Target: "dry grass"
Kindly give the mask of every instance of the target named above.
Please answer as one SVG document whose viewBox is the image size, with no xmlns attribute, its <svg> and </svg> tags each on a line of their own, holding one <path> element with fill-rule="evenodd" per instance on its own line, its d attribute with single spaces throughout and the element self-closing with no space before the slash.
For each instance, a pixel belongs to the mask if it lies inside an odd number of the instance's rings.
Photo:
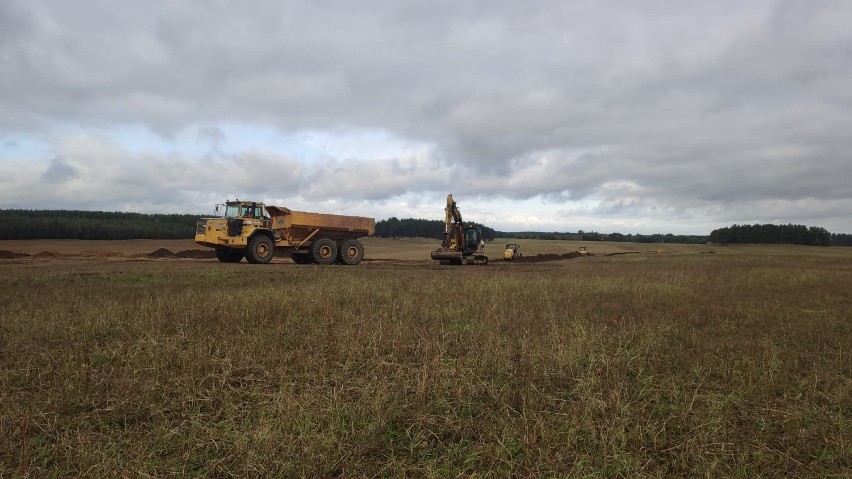
<svg viewBox="0 0 852 479">
<path fill-rule="evenodd" d="M 118 477 L 122 476 L 251 477 L 848 477 L 852 468 L 852 359 L 852 250 L 781 248 L 766 250 L 730 249 L 713 254 L 601 256 L 549 263 L 437 268 L 430 263 L 406 265 L 378 263 L 349 267 L 224 265 L 208 261 L 152 261 L 129 263 L 75 260 L 0 262 L 0 311 L 0 477 Z"/>
</svg>

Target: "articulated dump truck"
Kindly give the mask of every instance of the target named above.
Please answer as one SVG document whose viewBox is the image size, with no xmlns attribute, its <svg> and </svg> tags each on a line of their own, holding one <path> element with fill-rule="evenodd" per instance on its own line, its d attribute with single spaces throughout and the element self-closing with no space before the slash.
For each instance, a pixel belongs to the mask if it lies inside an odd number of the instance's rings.
<svg viewBox="0 0 852 479">
<path fill-rule="evenodd" d="M 250 263 L 261 264 L 269 262 L 276 253 L 289 254 L 296 263 L 338 264 L 353 265 L 360 263 L 364 255 L 364 247 L 358 238 L 375 234 L 375 218 L 370 218 L 294 211 L 278 206 L 266 206 L 262 203 L 234 200 L 218 206 L 217 212 L 224 206 L 224 217 L 202 218 L 197 223 L 195 242 L 201 245 L 214 248 L 219 262 L 238 263 L 244 258 Z"/>
</svg>

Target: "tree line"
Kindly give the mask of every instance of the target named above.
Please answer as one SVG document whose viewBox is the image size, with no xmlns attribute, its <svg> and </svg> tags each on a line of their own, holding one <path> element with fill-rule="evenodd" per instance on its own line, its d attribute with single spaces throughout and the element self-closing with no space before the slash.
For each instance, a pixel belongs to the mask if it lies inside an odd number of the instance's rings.
<svg viewBox="0 0 852 479">
<path fill-rule="evenodd" d="M 392 217 L 386 220 L 381 220 L 376 223 L 375 231 L 375 235 L 381 237 L 419 237 L 439 239 L 443 239 L 443 235 L 445 228 L 445 221 L 408 218 L 400 219 Z M 482 230 L 482 236 L 484 240 L 490 241 L 497 237 L 497 232 L 492 228 L 476 223 L 471 222 L 466 225 L 478 227 Z"/>
<path fill-rule="evenodd" d="M 691 244 L 703 244 L 708 242 L 709 236 L 703 235 L 649 234 L 651 235 L 634 234 L 585 232 L 581 230 L 575 233 L 567 232 L 536 232 L 532 231 L 524 232 L 497 232 L 497 236 L 504 238 L 527 239 L 556 240 L 587 241 L 635 242 L 638 243 L 668 243 Z"/>
<path fill-rule="evenodd" d="M 0 240 L 59 239 L 102 240 L 151 239 L 189 239 L 194 237 L 197 215 L 175 214 L 150 214 L 111 212 L 63 210 L 0 210 Z"/>
<path fill-rule="evenodd" d="M 832 246 L 852 246 L 852 234 L 840 234 L 832 233 L 830 241 Z"/>
<path fill-rule="evenodd" d="M 655 234 L 650 235 L 614 233 L 606 234 L 595 232 L 585 232 L 581 230 L 576 233 L 562 232 L 538 232 L 534 231 L 518 232 L 497 231 L 492 228 L 476 223 L 469 224 L 481 228 L 483 238 L 488 241 L 498 238 L 549 240 L 601 241 L 654 243 L 683 243 L 702 244 L 708 242 L 709 237 L 705 235 L 689 235 Z M 376 236 L 383 237 L 420 237 L 442 239 L 444 230 L 444 222 L 440 220 L 432 220 L 408 218 L 402 219 L 393 217 L 386 220 L 382 220 L 376 223 Z"/>
<path fill-rule="evenodd" d="M 0 210 L 0 240 L 55 239 L 112 240 L 139 239 L 192 239 L 198 215 L 178 214 L 152 214 L 66 210 Z M 504 232 L 476 223 L 469 223 L 481 228 L 484 240 L 490 241 L 498 237 L 504 238 L 525 239 L 657 243 L 703 244 L 709 241 L 718 244 L 795 244 L 821 246 L 852 246 L 852 234 L 829 233 L 825 228 L 791 224 L 783 225 L 766 224 L 738 225 L 713 230 L 710 235 L 636 234 L 585 232 Z M 444 221 L 393 217 L 376 223 L 376 237 L 419 237 L 443 239 Z"/>
<path fill-rule="evenodd" d="M 822 227 L 788 224 L 784 225 L 766 224 L 742 225 L 735 224 L 729 227 L 720 228 L 712 231 L 710 237 L 712 242 L 718 244 L 790 244 L 820 246 L 830 246 L 834 244 L 840 245 L 844 243 L 844 238 L 851 235 L 833 235 Z"/>
</svg>

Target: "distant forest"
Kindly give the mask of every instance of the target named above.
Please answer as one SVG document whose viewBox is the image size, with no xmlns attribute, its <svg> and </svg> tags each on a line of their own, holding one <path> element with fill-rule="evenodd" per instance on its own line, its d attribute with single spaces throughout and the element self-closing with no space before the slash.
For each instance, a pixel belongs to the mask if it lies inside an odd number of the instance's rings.
<svg viewBox="0 0 852 479">
<path fill-rule="evenodd" d="M 852 235 L 844 234 L 831 234 L 824 228 L 820 227 L 788 224 L 784 225 L 767 224 L 739 225 L 735 224 L 729 227 L 717 229 L 711 232 L 710 238 L 713 243 L 722 244 L 790 244 L 820 246 L 852 246 Z"/>
<path fill-rule="evenodd" d="M 58 239 L 113 240 L 138 239 L 193 239 L 198 215 L 178 214 L 151 214 L 87 211 L 51 210 L 0 210 L 0 240 Z M 589 232 L 502 232 L 480 224 L 472 223 L 482 229 L 484 239 L 490 241 L 496 238 L 657 243 L 701 244 L 711 242 L 718 244 L 795 244 L 821 246 L 852 246 L 852 234 L 832 234 L 823 228 L 800 225 L 736 225 L 715 230 L 708 236 L 696 235 L 652 234 L 651 235 Z M 441 239 L 444 229 L 444 221 L 394 217 L 376 222 L 376 237 L 421 237 Z"/>
<path fill-rule="evenodd" d="M 545 232 L 510 232 L 496 231 L 491 228 L 473 223 L 482 229 L 483 238 L 490 241 L 496 238 L 532 239 L 545 240 L 605 241 L 653 243 L 689 243 L 700 244 L 705 243 L 709 240 L 708 236 L 681 235 L 665 234 L 643 235 L 623 234 L 617 233 L 607 234 L 579 231 L 575 233 Z M 376 223 L 376 236 L 383 237 L 421 237 L 441 239 L 444 229 L 444 222 L 440 220 L 429 220 L 408 218 L 402 219 L 393 217 L 387 220 L 382 220 Z"/>
<path fill-rule="evenodd" d="M 196 221 L 200 216 L 181 214 L 148 214 L 88 211 L 50 210 L 0 210 L 0 240 L 58 239 L 104 240 L 149 239 L 190 239 L 194 237 Z"/>
<path fill-rule="evenodd" d="M 386 220 L 381 220 L 376 223 L 376 236 L 389 238 L 394 237 L 421 237 L 438 239 L 442 239 L 445 227 L 444 221 L 440 220 L 432 220 L 408 218 L 404 219 L 400 219 L 393 217 Z M 477 223 L 470 223 L 470 226 L 476 226 L 481 228 L 483 240 L 490 241 L 500 235 L 493 229 Z"/>
<path fill-rule="evenodd" d="M 545 232 L 498 232 L 498 236 L 506 238 L 527 239 L 562 240 L 585 241 L 600 241 L 623 242 L 652 243 L 704 244 L 708 242 L 709 237 L 705 235 L 685 235 L 663 234 L 653 234 L 649 235 L 612 233 L 607 234 L 595 232 L 585 232 L 581 230 L 575 233 Z"/>
<path fill-rule="evenodd" d="M 809 227 L 801 225 L 736 225 L 715 230 L 710 235 L 636 234 L 585 232 L 581 230 L 575 233 L 565 232 L 510 232 L 498 231 L 479 225 L 483 230 L 483 237 L 487 240 L 498 238 L 549 240 L 597 241 L 649 243 L 686 244 L 704 244 L 710 242 L 718 244 L 793 244 L 823 246 L 852 246 L 852 234 L 833 234 L 820 227 Z M 376 227 L 376 237 L 414 237 L 441 238 L 444 228 L 444 222 L 439 220 L 407 219 L 394 218 L 377 222 Z"/>
</svg>

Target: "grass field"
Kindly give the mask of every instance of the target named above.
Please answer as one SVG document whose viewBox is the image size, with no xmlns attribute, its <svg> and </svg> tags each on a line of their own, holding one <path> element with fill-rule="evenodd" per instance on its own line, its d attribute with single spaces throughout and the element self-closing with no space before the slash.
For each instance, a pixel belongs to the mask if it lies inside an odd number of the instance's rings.
<svg viewBox="0 0 852 479">
<path fill-rule="evenodd" d="M 650 254 L 657 245 L 585 243 L 597 256 L 531 264 L 494 262 L 488 266 L 440 267 L 426 259 L 435 241 L 368 239 L 367 261 L 356 267 L 296 265 L 283 260 L 270 265 L 222 264 L 212 260 L 159 260 L 111 261 L 92 257 L 0 259 L 0 477 L 710 477 L 851 477 L 852 465 L 852 248 L 665 246 L 666 254 Z M 111 251 L 141 253 L 163 247 L 174 250 L 194 248 L 191 243 L 1 243 L 0 250 L 34 253 L 42 251 Z M 568 252 L 579 243 L 521 240 L 524 254 Z M 488 245 L 489 254 L 499 258 L 500 245 Z M 639 254 L 603 256 L 632 250 Z"/>
</svg>

